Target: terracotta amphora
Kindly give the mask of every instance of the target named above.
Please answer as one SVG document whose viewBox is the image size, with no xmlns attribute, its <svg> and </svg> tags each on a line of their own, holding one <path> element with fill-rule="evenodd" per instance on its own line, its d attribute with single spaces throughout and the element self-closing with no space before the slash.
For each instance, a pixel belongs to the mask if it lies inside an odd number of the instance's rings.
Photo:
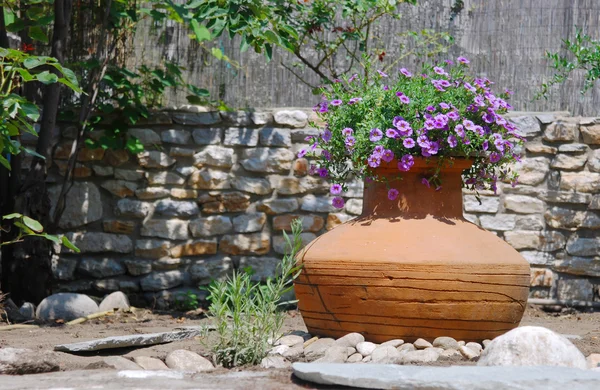
<svg viewBox="0 0 600 390">
<path fill-rule="evenodd" d="M 463 219 L 461 171 L 470 167 L 471 161 L 458 159 L 441 170 L 442 187 L 438 191 L 421 183 L 437 161 L 417 159 L 410 172 L 402 172 L 402 181 L 391 184 L 401 192 L 395 201 L 387 199 L 388 185 L 380 182 L 365 185 L 362 214 L 322 235 L 307 245 L 297 258 L 304 268 L 294 284 L 298 305 L 310 334 L 337 338 L 351 332 L 360 332 L 368 341 L 379 342 L 399 338 L 409 342 L 418 338 L 433 339 L 439 336 L 450 336 L 458 340 L 477 341 L 493 338 L 518 326 L 526 305 L 530 280 L 530 266 L 519 253 L 497 236 Z M 396 163 L 377 168 L 376 173 L 391 180 L 398 177 Z"/>
</svg>

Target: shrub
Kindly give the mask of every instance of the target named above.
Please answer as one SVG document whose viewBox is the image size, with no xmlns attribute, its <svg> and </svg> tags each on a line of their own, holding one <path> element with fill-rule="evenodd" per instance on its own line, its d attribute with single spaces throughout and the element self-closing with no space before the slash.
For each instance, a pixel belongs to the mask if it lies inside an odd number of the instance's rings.
<svg viewBox="0 0 600 390">
<path fill-rule="evenodd" d="M 284 231 L 284 237 L 287 244 L 287 251 L 278 267 L 275 277 L 267 279 L 265 284 L 253 282 L 249 271 L 237 271 L 231 276 L 222 281 L 214 281 L 208 288 L 209 314 L 212 318 L 217 331 L 218 339 L 212 350 L 215 362 L 226 367 L 232 367 L 247 364 L 259 364 L 266 355 L 270 346 L 270 341 L 278 337 L 283 324 L 285 313 L 280 307 L 290 302 L 282 302 L 283 295 L 292 289 L 292 281 L 298 274 L 300 267 L 296 265 L 295 256 L 301 248 L 301 239 L 302 223 L 299 219 L 292 221 L 292 233 L 291 238 Z"/>
</svg>

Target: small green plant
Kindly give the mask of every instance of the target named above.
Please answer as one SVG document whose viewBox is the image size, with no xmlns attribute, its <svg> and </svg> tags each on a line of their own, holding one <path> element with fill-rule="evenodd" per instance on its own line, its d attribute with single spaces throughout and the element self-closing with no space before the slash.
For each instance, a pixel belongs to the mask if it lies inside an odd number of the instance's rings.
<svg viewBox="0 0 600 390">
<path fill-rule="evenodd" d="M 23 241 L 24 237 L 42 237 L 57 244 L 63 245 L 68 248 L 78 253 L 81 252 L 74 244 L 70 242 L 66 236 L 58 236 L 45 233 L 42 225 L 39 221 L 19 213 L 13 213 L 8 215 L 2 216 L 1 220 L 8 221 L 12 221 L 12 224 L 18 229 L 16 237 L 10 241 L 0 242 L 0 246 L 8 245 Z M 9 230 L 0 225 L 0 232 Z"/>
<path fill-rule="evenodd" d="M 209 314 L 212 318 L 218 335 L 218 340 L 212 348 L 215 361 L 225 367 L 233 367 L 248 364 L 258 364 L 266 355 L 270 346 L 269 339 L 274 339 L 278 337 L 284 320 L 284 313 L 280 307 L 290 302 L 282 302 L 285 293 L 291 290 L 293 281 L 300 271 L 300 267 L 296 265 L 295 256 L 301 248 L 301 239 L 302 223 L 299 219 L 292 221 L 292 233 L 291 238 L 284 232 L 287 248 L 286 253 L 278 267 L 275 277 L 268 279 L 265 284 L 251 281 L 251 275 L 248 271 L 237 272 L 223 281 L 215 281 L 208 287 L 209 295 L 207 299 L 210 303 Z"/>
<path fill-rule="evenodd" d="M 188 311 L 197 309 L 199 307 L 199 303 L 197 295 L 191 291 L 186 291 L 188 292 L 178 294 L 174 304 L 176 309 L 182 311 Z"/>
</svg>

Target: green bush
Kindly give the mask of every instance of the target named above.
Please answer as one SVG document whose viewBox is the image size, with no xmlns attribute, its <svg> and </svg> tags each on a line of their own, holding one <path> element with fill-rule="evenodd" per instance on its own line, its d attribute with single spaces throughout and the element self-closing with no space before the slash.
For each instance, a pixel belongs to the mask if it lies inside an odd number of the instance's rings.
<svg viewBox="0 0 600 390">
<path fill-rule="evenodd" d="M 286 253 L 278 267 L 275 277 L 269 279 L 263 284 L 251 281 L 251 273 L 247 271 L 238 271 L 223 281 L 214 281 L 208 288 L 209 314 L 212 318 L 218 335 L 218 340 L 212 347 L 215 362 L 226 367 L 231 367 L 249 364 L 259 364 L 266 355 L 270 347 L 269 340 L 275 340 L 279 335 L 284 319 L 285 313 L 280 307 L 291 302 L 282 302 L 285 293 L 289 292 L 292 288 L 293 279 L 298 275 L 300 268 L 295 262 L 295 256 L 301 248 L 301 239 L 302 223 L 298 219 L 293 221 L 291 238 L 284 232 L 287 248 Z"/>
</svg>

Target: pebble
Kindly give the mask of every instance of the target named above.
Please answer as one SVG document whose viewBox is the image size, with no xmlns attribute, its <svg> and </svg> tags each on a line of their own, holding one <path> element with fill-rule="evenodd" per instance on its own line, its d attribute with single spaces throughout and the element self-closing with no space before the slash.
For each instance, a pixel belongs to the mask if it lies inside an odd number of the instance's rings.
<svg viewBox="0 0 600 390">
<path fill-rule="evenodd" d="M 434 347 L 438 347 L 443 349 L 446 350 L 451 349 L 455 349 L 455 350 L 459 348 L 459 343 L 454 339 L 455 338 L 442 336 L 443 337 L 437 337 L 432 343 Z"/>
<path fill-rule="evenodd" d="M 398 362 L 402 356 L 402 353 L 395 348 L 391 346 L 378 346 L 371 354 L 373 363 L 390 364 L 394 364 Z"/>
<path fill-rule="evenodd" d="M 487 348 L 489 344 L 490 344 L 492 340 L 486 339 L 482 342 L 484 348 Z"/>
<path fill-rule="evenodd" d="M 319 358 L 320 359 L 315 360 L 315 363 L 343 363 L 347 361 L 348 355 L 348 347 L 334 345 L 327 349 L 323 357 Z"/>
<path fill-rule="evenodd" d="M 472 349 L 466 346 L 461 346 L 460 348 L 459 346 L 459 351 L 463 356 L 464 357 L 469 360 L 472 360 L 478 357 L 479 357 L 480 354 Z"/>
<path fill-rule="evenodd" d="M 465 346 L 466 342 L 465 344 L 465 341 L 458 341 L 459 346 Z"/>
<path fill-rule="evenodd" d="M 362 342 L 366 341 L 365 340 L 364 336 L 359 333 L 350 333 L 340 338 L 335 341 L 335 344 L 339 346 L 351 347 L 355 348 L 358 343 Z"/>
<path fill-rule="evenodd" d="M 167 365 L 159 359 L 145 356 L 139 356 L 133 358 L 135 363 L 136 363 L 141 367 L 146 370 L 167 370 L 169 369 Z"/>
<path fill-rule="evenodd" d="M 284 357 L 291 361 L 295 361 L 300 359 L 304 353 L 304 348 L 303 350 L 302 345 L 297 345 L 293 347 L 292 347 L 282 354 L 283 356 Z"/>
<path fill-rule="evenodd" d="M 356 348 L 352 347 L 347 347 L 347 356 L 349 356 L 357 352 Z"/>
<path fill-rule="evenodd" d="M 392 346 L 396 348 L 404 344 L 404 340 L 400 339 L 395 339 L 384 342 L 380 345 L 385 346 Z"/>
<path fill-rule="evenodd" d="M 594 354 L 590 354 L 586 359 L 587 365 L 588 363 L 588 368 L 591 369 L 595 368 L 600 367 L 600 353 L 592 353 Z"/>
<path fill-rule="evenodd" d="M 311 343 L 304 349 L 304 353 L 307 360 L 310 361 L 318 359 L 324 356 L 327 350 L 335 344 L 335 340 L 331 338 L 321 338 L 323 339 L 318 339 Z"/>
<path fill-rule="evenodd" d="M 483 350 L 483 349 L 482 345 L 476 342 L 467 342 L 465 346 L 475 351 L 480 355 Z"/>
<path fill-rule="evenodd" d="M 290 334 L 292 335 L 287 335 L 282 337 L 278 339 L 275 345 L 283 345 L 287 346 L 292 347 L 298 344 L 304 343 L 304 339 L 302 336 L 296 335 Z"/>
<path fill-rule="evenodd" d="M 110 367 L 111 367 L 117 370 L 141 370 L 142 368 L 137 364 L 132 361 L 125 358 L 121 356 L 108 356 L 103 359 L 103 363 Z"/>
<path fill-rule="evenodd" d="M 414 345 L 410 343 L 406 343 L 397 348 L 399 352 L 400 351 L 412 351 L 416 350 L 415 346 Z"/>
<path fill-rule="evenodd" d="M 439 360 L 449 360 L 453 361 L 458 360 L 462 360 L 463 358 L 462 354 L 456 349 L 447 349 L 440 353 L 439 358 Z"/>
<path fill-rule="evenodd" d="M 362 361 L 363 363 L 367 363 L 372 361 L 372 356 L 370 355 L 365 357 L 364 357 Z"/>
<path fill-rule="evenodd" d="M 434 346 L 431 343 L 421 338 L 418 338 L 413 344 L 416 349 L 423 349 Z"/>
<path fill-rule="evenodd" d="M 435 347 L 428 347 L 430 348 L 426 348 L 426 350 L 432 350 L 439 354 L 443 352 L 444 350 L 443 348 Z"/>
<path fill-rule="evenodd" d="M 348 357 L 348 358 L 346 362 L 349 363 L 355 363 L 362 362 L 363 360 L 363 356 L 359 353 L 355 353 Z"/>
<path fill-rule="evenodd" d="M 262 368 L 271 368 L 280 369 L 287 368 L 291 366 L 290 362 L 286 361 L 282 356 L 276 355 L 270 355 L 262 359 L 261 364 L 260 364 Z"/>
<path fill-rule="evenodd" d="M 290 347 L 286 345 L 278 345 L 270 350 L 268 353 L 270 354 L 277 355 L 282 355 L 290 349 Z"/>
<path fill-rule="evenodd" d="M 188 350 L 179 349 L 171 352 L 166 356 L 165 362 L 168 367 L 175 370 L 189 372 L 202 372 L 209 371 L 214 369 L 212 362 L 196 353 Z"/>
<path fill-rule="evenodd" d="M 402 357 L 401 362 L 405 364 L 416 363 L 426 363 L 433 362 L 437 361 L 439 357 L 439 353 L 429 347 L 428 349 L 406 352 Z"/>
<path fill-rule="evenodd" d="M 369 356 L 378 346 L 377 344 L 370 342 L 362 342 L 357 344 L 356 348 L 359 353 L 363 356 Z M 387 346 L 396 347 L 393 345 L 388 345 L 382 344 L 382 346 Z"/>
</svg>

